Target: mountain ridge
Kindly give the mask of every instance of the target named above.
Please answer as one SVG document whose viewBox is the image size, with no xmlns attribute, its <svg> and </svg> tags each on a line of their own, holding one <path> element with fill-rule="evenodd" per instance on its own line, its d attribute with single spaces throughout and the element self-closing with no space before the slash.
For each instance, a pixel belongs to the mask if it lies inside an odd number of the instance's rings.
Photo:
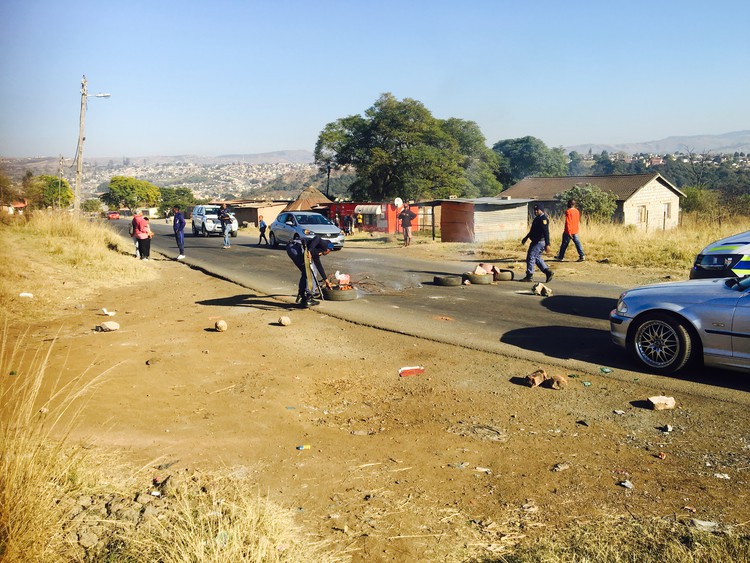
<svg viewBox="0 0 750 563">
<path fill-rule="evenodd" d="M 593 154 L 598 154 L 605 150 L 610 153 L 623 152 L 630 154 L 644 153 L 651 154 L 668 154 L 678 152 L 691 152 L 698 153 L 709 152 L 715 154 L 721 153 L 750 152 L 750 130 L 742 130 L 715 135 L 706 134 L 687 136 L 670 136 L 659 140 L 633 143 L 611 144 L 591 143 L 564 147 L 567 153 L 574 151 L 581 153 L 588 153 L 590 149 Z"/>
</svg>

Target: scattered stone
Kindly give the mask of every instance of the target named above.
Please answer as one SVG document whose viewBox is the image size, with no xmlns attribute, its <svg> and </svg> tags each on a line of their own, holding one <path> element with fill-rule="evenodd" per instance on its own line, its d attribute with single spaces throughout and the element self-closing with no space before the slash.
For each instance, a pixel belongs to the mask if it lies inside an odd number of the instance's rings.
<svg viewBox="0 0 750 563">
<path fill-rule="evenodd" d="M 227 330 L 228 326 L 225 320 L 217 320 L 215 324 L 215 330 L 218 332 L 224 332 Z"/>
<path fill-rule="evenodd" d="M 28 292 L 23 292 L 19 294 L 19 297 L 24 298 L 33 298 L 33 294 Z"/>
<path fill-rule="evenodd" d="M 99 539 L 94 533 L 88 532 L 83 532 L 80 536 L 78 542 L 84 549 L 89 549 L 93 547 L 98 543 Z"/>
<path fill-rule="evenodd" d="M 668 433 L 673 431 L 673 426 L 668 424 L 664 426 L 659 429 L 664 433 Z"/>
<path fill-rule="evenodd" d="M 720 526 L 717 522 L 709 521 L 705 521 L 693 518 L 690 521 L 693 527 L 700 531 L 712 533 L 720 530 Z"/>
<path fill-rule="evenodd" d="M 714 476 L 715 477 L 719 479 L 729 480 L 730 478 L 730 476 L 726 473 L 715 473 Z"/>
<path fill-rule="evenodd" d="M 566 388 L 568 384 L 568 379 L 564 375 L 556 374 L 551 376 L 550 381 L 550 388 L 557 390 L 561 390 Z"/>
<path fill-rule="evenodd" d="M 620 482 L 617 484 L 627 489 L 633 489 L 635 488 L 633 484 L 629 480 L 625 480 Z"/>
<path fill-rule="evenodd" d="M 589 427 L 589 425 L 586 420 L 581 419 L 581 420 L 576 421 L 576 424 L 580 426 Z"/>
<path fill-rule="evenodd" d="M 536 295 L 547 297 L 551 297 L 553 294 L 552 290 L 543 283 L 537 282 L 532 287 L 532 292 Z"/>
<path fill-rule="evenodd" d="M 597 262 L 601 264 L 609 264 L 610 262 L 611 261 L 607 258 L 604 258 L 597 261 Z"/>
<path fill-rule="evenodd" d="M 666 459 L 667 455 L 665 452 L 659 452 L 656 456 L 658 459 L 662 460 Z"/>
<path fill-rule="evenodd" d="M 540 369 L 526 376 L 526 382 L 529 387 L 534 387 L 538 386 L 542 383 L 548 379 L 548 377 L 545 371 Z"/>
<path fill-rule="evenodd" d="M 565 471 L 566 470 L 570 469 L 570 464 L 569 464 L 565 462 L 560 462 L 562 463 L 558 463 L 553 466 L 552 471 L 557 472 Z"/>
<path fill-rule="evenodd" d="M 289 326 L 291 323 L 291 319 L 287 316 L 281 316 L 278 321 L 279 324 L 283 326 Z"/>
<path fill-rule="evenodd" d="M 97 327 L 97 331 L 105 332 L 116 331 L 120 329 L 119 323 L 112 321 L 106 321 L 102 323 Z"/>
<path fill-rule="evenodd" d="M 667 410 L 674 409 L 676 405 L 676 401 L 673 397 L 663 396 L 655 396 L 647 398 L 651 409 L 656 410 Z"/>
<path fill-rule="evenodd" d="M 614 410 L 613 413 L 621 416 L 625 414 L 625 411 L 623 410 Z"/>
</svg>

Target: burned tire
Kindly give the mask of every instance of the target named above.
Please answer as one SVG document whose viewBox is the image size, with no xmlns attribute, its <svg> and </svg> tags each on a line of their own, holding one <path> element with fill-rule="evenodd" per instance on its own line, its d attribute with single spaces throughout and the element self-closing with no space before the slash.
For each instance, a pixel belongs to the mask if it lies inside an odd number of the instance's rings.
<svg viewBox="0 0 750 563">
<path fill-rule="evenodd" d="M 680 370 L 690 363 L 693 357 L 694 346 L 689 332 L 685 324 L 680 320 L 669 315 L 661 313 L 653 313 L 639 319 L 631 330 L 632 337 L 628 340 L 628 347 L 635 358 L 650 371 L 661 374 L 672 374 Z"/>
<path fill-rule="evenodd" d="M 450 275 L 448 276 L 435 276 L 433 280 L 435 285 L 444 286 L 452 286 L 450 287 L 459 286 L 462 284 L 462 277 L 454 275 Z"/>
<path fill-rule="evenodd" d="M 322 289 L 324 299 L 330 301 L 349 301 L 357 299 L 357 292 L 354 288 L 347 290 L 334 289 L 330 289 L 324 286 Z"/>
<path fill-rule="evenodd" d="M 490 284 L 493 280 L 493 275 L 489 274 L 482 274 L 464 273 L 463 276 L 463 281 L 468 280 L 471 284 L 476 285 L 486 285 Z"/>
<path fill-rule="evenodd" d="M 497 271 L 494 275 L 494 281 L 514 281 L 514 272 L 511 270 L 504 269 Z"/>
</svg>

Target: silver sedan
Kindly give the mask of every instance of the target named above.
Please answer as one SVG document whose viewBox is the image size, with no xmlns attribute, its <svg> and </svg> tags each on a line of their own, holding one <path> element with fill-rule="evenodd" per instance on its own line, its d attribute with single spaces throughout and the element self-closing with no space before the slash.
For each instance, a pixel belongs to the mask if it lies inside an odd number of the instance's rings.
<svg viewBox="0 0 750 563">
<path fill-rule="evenodd" d="M 616 308 L 610 314 L 610 331 L 614 344 L 626 349 L 646 368 L 655 373 L 668 374 L 676 372 L 693 362 L 702 360 L 705 365 L 744 371 L 750 369 L 750 276 L 742 278 L 710 279 L 658 284 L 640 287 L 627 291 L 620 296 Z"/>
</svg>

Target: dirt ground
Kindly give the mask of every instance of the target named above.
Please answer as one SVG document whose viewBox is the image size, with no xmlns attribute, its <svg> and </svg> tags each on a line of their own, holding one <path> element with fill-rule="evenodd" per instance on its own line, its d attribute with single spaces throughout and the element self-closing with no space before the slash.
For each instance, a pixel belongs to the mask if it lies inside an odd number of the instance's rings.
<svg viewBox="0 0 750 563">
<path fill-rule="evenodd" d="M 661 393 L 636 381 L 616 381 L 602 373 L 591 375 L 550 371 L 571 376 L 567 389 L 529 388 L 522 384 L 523 376 L 543 366 L 363 327 L 326 316 L 323 307 L 302 311 L 261 295 L 232 300 L 248 290 L 190 269 L 187 265 L 157 257 L 147 265 L 158 273 L 158 281 L 110 289 L 82 303 L 67 303 L 64 318 L 33 327 L 32 339 L 47 343 L 60 332 L 48 372 L 67 382 L 85 370 L 90 374 L 107 372 L 84 412 L 74 438 L 90 439 L 96 448 L 115 449 L 136 468 L 174 462 L 166 471 L 152 470 L 154 478 L 193 469 L 227 468 L 257 484 L 258 493 L 297 511 L 298 520 L 314 537 L 328 538 L 354 561 L 440 561 L 477 555 L 491 559 L 520 539 L 564 527 L 572 520 L 594 520 L 605 514 L 690 517 L 736 524 L 750 521 L 750 438 L 746 406 L 692 395 L 676 395 L 678 409 L 663 411 L 644 409 L 645 398 Z M 96 332 L 93 327 L 109 319 L 121 324 L 119 332 Z M 424 365 L 422 375 L 399 377 L 399 367 Z M 213 330 L 218 319 L 227 321 L 227 332 Z M 292 320 L 288 327 L 278 323 L 284 314 Z M 102 307 L 117 313 L 111 318 L 102 314 Z M 596 264 L 576 265 L 594 270 Z"/>
</svg>

